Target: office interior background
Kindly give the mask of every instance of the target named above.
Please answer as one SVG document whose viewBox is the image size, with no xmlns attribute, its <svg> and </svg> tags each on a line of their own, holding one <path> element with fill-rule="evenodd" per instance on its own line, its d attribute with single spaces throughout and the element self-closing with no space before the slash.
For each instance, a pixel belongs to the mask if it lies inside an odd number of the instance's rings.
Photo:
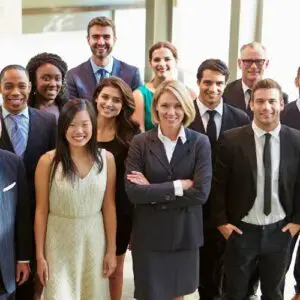
<svg viewBox="0 0 300 300">
<path fill-rule="evenodd" d="M 42 0 L 0 0 L 0 69 L 11 63 L 26 64 L 31 57 L 42 52 L 51 52 L 59 54 L 68 64 L 69 68 L 73 67 L 86 60 L 90 57 L 90 50 L 86 41 L 86 29 L 88 21 L 92 18 L 99 15 L 105 15 L 114 19 L 117 30 L 117 40 L 114 51 L 115 56 L 129 63 L 139 67 L 142 75 L 148 80 L 151 76 L 151 72 L 148 67 L 147 49 L 154 43 L 160 40 L 169 40 L 175 44 L 179 52 L 179 67 L 178 76 L 184 83 L 197 91 L 196 78 L 196 70 L 200 63 L 206 58 L 220 58 L 228 64 L 231 72 L 230 81 L 241 76 L 236 63 L 241 45 L 255 40 L 263 43 L 267 49 L 270 62 L 266 75 L 278 81 L 289 95 L 290 102 L 298 97 L 298 92 L 294 85 L 294 80 L 297 69 L 300 65 L 300 43 L 298 39 L 300 0 L 54 0 L 50 1 Z"/>
</svg>

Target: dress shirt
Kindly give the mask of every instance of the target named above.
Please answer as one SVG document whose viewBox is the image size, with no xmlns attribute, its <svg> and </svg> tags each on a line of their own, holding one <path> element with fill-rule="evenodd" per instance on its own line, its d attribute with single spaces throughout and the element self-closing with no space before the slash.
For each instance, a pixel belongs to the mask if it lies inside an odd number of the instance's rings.
<svg viewBox="0 0 300 300">
<path fill-rule="evenodd" d="M 90 60 L 93 71 L 97 81 L 98 82 L 100 81 L 101 77 L 100 73 L 98 72 L 100 69 L 104 69 L 106 72 L 105 77 L 108 77 L 112 75 L 112 72 L 114 60 L 112 56 L 110 56 L 109 59 L 109 61 L 107 65 L 103 67 L 98 66 L 98 65 L 93 62 L 92 57 Z"/>
<path fill-rule="evenodd" d="M 169 138 L 163 135 L 160 126 L 158 126 L 158 137 L 161 141 L 162 142 L 165 149 L 168 161 L 170 162 L 177 143 L 179 138 L 180 138 L 183 145 L 186 141 L 186 137 L 184 128 L 182 125 L 177 137 L 175 141 L 170 140 Z M 180 180 L 175 180 L 174 182 L 173 180 L 175 195 L 178 196 L 183 196 L 183 189 L 182 184 Z"/>
<path fill-rule="evenodd" d="M 28 136 L 29 128 L 29 114 L 28 107 L 25 107 L 24 110 L 17 114 L 17 115 L 21 115 L 23 116 L 21 120 L 18 124 L 22 133 L 25 138 L 26 144 L 27 145 Z M 10 140 L 12 140 L 12 132 L 14 125 L 15 127 L 14 121 L 9 118 L 10 113 L 6 110 L 4 106 L 2 106 L 2 114 L 4 121 Z M 25 148 L 26 150 L 26 145 Z"/>
<path fill-rule="evenodd" d="M 300 99 L 299 97 L 296 101 L 296 104 L 299 111 L 300 111 Z"/>
<path fill-rule="evenodd" d="M 252 89 L 250 88 L 242 81 L 242 87 L 244 95 L 246 108 L 247 108 L 250 100 L 250 95 L 247 91 Z"/>
<path fill-rule="evenodd" d="M 198 98 L 196 101 L 202 121 L 205 131 L 206 132 L 209 119 L 209 114 L 206 112 L 209 110 L 213 110 L 205 106 Z M 216 125 L 217 135 L 217 139 L 218 139 L 221 129 L 222 122 L 223 108 L 223 101 L 222 98 L 218 106 L 214 109 L 217 113 L 215 114 L 214 119 Z"/>
<path fill-rule="evenodd" d="M 248 213 L 242 220 L 247 223 L 258 225 L 266 225 L 271 224 L 284 219 L 286 215 L 280 202 L 279 197 L 279 176 L 280 154 L 280 132 L 281 126 L 280 124 L 273 130 L 269 132 L 271 134 L 270 143 L 271 147 L 272 173 L 271 206 L 271 213 L 267 217 L 264 213 L 264 175 L 263 152 L 265 140 L 265 136 L 266 132 L 258 127 L 253 120 L 252 125 L 254 133 L 255 144 L 257 165 L 257 194 L 253 206 Z"/>
</svg>

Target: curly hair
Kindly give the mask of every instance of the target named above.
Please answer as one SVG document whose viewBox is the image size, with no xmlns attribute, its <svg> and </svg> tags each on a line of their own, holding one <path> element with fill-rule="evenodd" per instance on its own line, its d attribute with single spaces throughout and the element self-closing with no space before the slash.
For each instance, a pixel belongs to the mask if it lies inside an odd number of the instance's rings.
<svg viewBox="0 0 300 300">
<path fill-rule="evenodd" d="M 33 106 L 31 107 L 36 107 L 36 95 L 37 89 L 36 76 L 36 72 L 39 67 L 46 64 L 52 64 L 60 70 L 62 77 L 62 87 L 55 100 L 55 103 L 60 111 L 63 106 L 68 100 L 68 94 L 67 89 L 65 85 L 65 77 L 68 67 L 65 61 L 63 61 L 61 57 L 55 54 L 43 52 L 31 58 L 28 63 L 26 67 L 32 87 L 31 92 L 29 96 L 28 105 Z"/>
</svg>

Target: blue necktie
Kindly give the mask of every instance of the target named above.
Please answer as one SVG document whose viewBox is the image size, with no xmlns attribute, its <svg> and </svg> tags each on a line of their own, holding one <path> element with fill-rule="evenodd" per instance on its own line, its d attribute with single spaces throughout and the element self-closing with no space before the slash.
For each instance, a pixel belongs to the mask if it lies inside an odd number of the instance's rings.
<svg viewBox="0 0 300 300">
<path fill-rule="evenodd" d="M 11 113 L 8 117 L 12 120 L 14 124 L 11 133 L 11 141 L 13 145 L 15 153 L 19 156 L 22 156 L 25 150 L 26 146 L 26 139 L 24 134 L 21 129 L 20 124 L 21 121 L 22 123 L 22 115 L 11 115 Z"/>
<path fill-rule="evenodd" d="M 99 76 L 101 77 L 97 76 L 98 83 L 101 82 L 105 77 L 106 79 L 106 73 L 108 73 L 106 70 L 101 68 L 101 70 L 100 68 L 97 72 L 97 74 L 101 75 Z"/>
</svg>

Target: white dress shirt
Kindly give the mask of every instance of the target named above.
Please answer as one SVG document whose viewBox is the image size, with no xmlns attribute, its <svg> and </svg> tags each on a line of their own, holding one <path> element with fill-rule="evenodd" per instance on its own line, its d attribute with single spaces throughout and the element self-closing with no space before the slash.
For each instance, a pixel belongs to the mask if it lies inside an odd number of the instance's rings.
<svg viewBox="0 0 300 300">
<path fill-rule="evenodd" d="M 296 101 L 296 105 L 299 111 L 300 111 L 300 99 L 299 97 Z"/>
<path fill-rule="evenodd" d="M 198 107 L 202 122 L 206 133 L 207 129 L 207 125 L 209 120 L 209 115 L 207 112 L 207 111 L 212 110 L 206 106 L 197 98 L 196 102 Z M 221 129 L 222 122 L 223 108 L 223 101 L 222 98 L 218 106 L 214 109 L 216 112 L 214 119 L 216 125 L 217 135 L 217 139 L 218 139 Z"/>
<path fill-rule="evenodd" d="M 93 71 L 96 78 L 97 82 L 99 82 L 101 78 L 100 73 L 98 72 L 101 68 L 102 69 L 106 70 L 105 78 L 112 76 L 112 72 L 114 60 L 113 56 L 110 56 L 109 59 L 109 61 L 107 65 L 103 67 L 98 66 L 98 65 L 93 62 L 92 57 L 90 60 Z"/>
<path fill-rule="evenodd" d="M 245 103 L 247 109 L 250 99 L 250 93 L 246 92 L 249 90 L 251 90 L 242 80 L 242 87 L 244 95 Z"/>
<path fill-rule="evenodd" d="M 158 126 L 158 137 L 163 144 L 164 147 L 166 152 L 167 158 L 170 164 L 178 139 L 180 138 L 183 145 L 186 141 L 186 136 L 185 131 L 183 126 L 181 126 L 181 128 L 177 137 L 175 141 L 170 140 L 169 138 L 163 135 L 160 126 Z M 173 180 L 175 195 L 178 196 L 183 196 L 183 189 L 182 184 L 180 180 L 175 180 L 174 182 Z"/>
<path fill-rule="evenodd" d="M 266 225 L 274 223 L 284 219 L 286 215 L 280 202 L 279 197 L 279 176 L 280 154 L 280 132 L 281 126 L 280 124 L 273 130 L 269 132 L 271 135 L 270 141 L 271 149 L 271 155 L 272 167 L 271 176 L 272 180 L 271 201 L 271 212 L 268 216 L 264 214 L 264 176 L 263 153 L 266 132 L 258 127 L 253 120 L 252 125 L 254 133 L 255 144 L 257 165 L 257 194 L 253 206 L 246 216 L 241 220 L 247 223 L 258 225 Z"/>
</svg>

